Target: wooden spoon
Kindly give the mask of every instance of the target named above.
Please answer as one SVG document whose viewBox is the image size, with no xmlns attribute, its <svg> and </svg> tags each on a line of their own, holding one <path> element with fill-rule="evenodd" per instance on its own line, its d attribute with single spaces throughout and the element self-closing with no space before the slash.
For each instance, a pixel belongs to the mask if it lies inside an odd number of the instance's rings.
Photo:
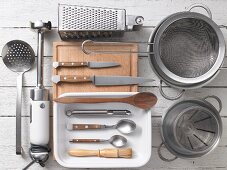
<svg viewBox="0 0 227 170">
<path fill-rule="evenodd" d="M 86 98 L 68 97 L 63 97 L 54 99 L 55 102 L 67 104 L 72 103 L 99 103 L 116 102 L 127 103 L 142 109 L 148 109 L 155 105 L 157 101 L 157 97 L 152 93 L 148 92 L 141 92 L 139 93 L 138 93 L 129 97 L 121 98 Z"/>
</svg>

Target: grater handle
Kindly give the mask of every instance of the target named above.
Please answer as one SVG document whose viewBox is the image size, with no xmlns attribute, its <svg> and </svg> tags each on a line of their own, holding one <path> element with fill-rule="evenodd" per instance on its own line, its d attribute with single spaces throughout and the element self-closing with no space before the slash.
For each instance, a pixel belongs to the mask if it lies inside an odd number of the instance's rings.
<svg viewBox="0 0 227 170">
<path fill-rule="evenodd" d="M 214 95 L 210 95 L 212 96 L 208 96 L 203 99 L 207 101 L 206 99 L 210 98 L 215 99 L 218 103 L 219 104 L 218 111 L 220 113 L 222 109 L 222 103 L 220 98 Z M 213 104 L 212 103 L 212 105 L 213 105 Z"/>
</svg>

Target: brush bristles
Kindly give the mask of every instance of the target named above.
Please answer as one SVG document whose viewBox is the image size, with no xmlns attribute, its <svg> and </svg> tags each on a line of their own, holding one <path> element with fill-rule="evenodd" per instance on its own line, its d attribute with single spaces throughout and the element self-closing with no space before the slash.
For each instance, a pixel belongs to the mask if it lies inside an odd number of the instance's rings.
<svg viewBox="0 0 227 170">
<path fill-rule="evenodd" d="M 124 149 L 118 149 L 118 153 L 119 157 L 124 158 L 131 158 L 132 156 L 132 148 L 128 148 Z"/>
</svg>

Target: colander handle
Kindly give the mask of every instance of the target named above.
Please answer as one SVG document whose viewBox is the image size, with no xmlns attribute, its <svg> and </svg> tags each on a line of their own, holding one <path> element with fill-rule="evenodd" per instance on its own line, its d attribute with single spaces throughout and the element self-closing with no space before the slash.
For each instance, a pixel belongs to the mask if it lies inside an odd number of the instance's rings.
<svg viewBox="0 0 227 170">
<path fill-rule="evenodd" d="M 160 92 L 163 97 L 169 100 L 176 100 L 180 98 L 181 98 L 185 91 L 186 90 L 182 90 L 179 94 L 174 97 L 169 96 L 166 94 L 164 92 L 162 88 L 162 82 L 164 81 L 160 80 L 160 84 L 159 89 Z"/>
<path fill-rule="evenodd" d="M 218 111 L 220 113 L 222 109 L 222 103 L 220 98 L 214 95 L 210 95 L 212 96 L 208 96 L 203 99 L 207 101 L 206 99 L 210 98 L 214 99 L 218 102 L 219 106 Z M 208 100 L 208 102 L 209 102 L 209 101 Z M 212 105 L 213 105 L 213 104 L 212 103 Z"/>
<path fill-rule="evenodd" d="M 164 142 L 163 142 L 159 145 L 158 150 L 158 154 L 161 160 L 166 161 L 164 162 L 169 162 L 173 161 L 179 157 L 176 156 L 172 157 L 174 158 L 169 159 L 164 157 L 161 152 L 161 148 L 164 146 Z"/>
<path fill-rule="evenodd" d="M 149 42 L 141 42 L 133 41 L 127 42 L 115 41 L 96 41 L 90 40 L 86 40 L 82 42 L 81 49 L 84 53 L 88 55 L 91 54 L 126 54 L 130 53 L 143 54 L 154 54 L 154 52 L 150 52 L 144 51 L 145 52 L 133 51 L 117 51 L 105 50 L 107 51 L 103 50 L 89 50 L 85 48 L 89 43 L 95 45 L 101 44 L 112 45 L 127 44 L 134 43 L 143 44 L 152 45 L 155 43 Z"/>
<path fill-rule="evenodd" d="M 192 5 L 188 8 L 188 11 L 192 12 L 191 11 L 192 9 L 197 7 L 201 7 L 201 8 L 205 9 L 208 14 L 208 15 L 210 18 L 211 19 L 212 19 L 212 15 L 211 10 L 208 8 L 209 7 L 203 4 L 199 4 L 201 3 L 197 4 L 198 3 Z"/>
</svg>

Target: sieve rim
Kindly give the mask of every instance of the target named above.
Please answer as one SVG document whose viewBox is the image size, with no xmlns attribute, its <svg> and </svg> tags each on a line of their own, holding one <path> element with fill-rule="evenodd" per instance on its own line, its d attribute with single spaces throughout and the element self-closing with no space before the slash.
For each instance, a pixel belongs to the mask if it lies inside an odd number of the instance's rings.
<svg viewBox="0 0 227 170">
<path fill-rule="evenodd" d="M 225 53 L 225 43 L 223 35 L 217 24 L 212 21 L 211 19 L 204 15 L 194 12 L 180 12 L 171 15 L 158 25 L 157 29 L 154 32 L 150 37 L 149 42 L 154 41 L 154 56 L 150 56 L 150 62 L 153 66 L 152 67 L 158 75 L 171 84 L 178 86 L 188 86 L 195 84 L 202 83 L 202 84 L 209 80 L 218 70 L 221 66 L 223 62 Z M 164 32 L 168 27 L 170 25 L 174 22 L 181 19 L 185 19 L 186 18 L 192 18 L 204 21 L 205 22 L 209 25 L 210 25 L 216 34 L 218 39 L 219 46 L 217 59 L 212 67 L 204 74 L 195 78 L 184 78 L 177 75 L 168 70 L 164 64 L 163 63 L 159 54 L 159 41 Z M 147 51 L 151 51 L 151 47 L 149 47 Z"/>
</svg>

